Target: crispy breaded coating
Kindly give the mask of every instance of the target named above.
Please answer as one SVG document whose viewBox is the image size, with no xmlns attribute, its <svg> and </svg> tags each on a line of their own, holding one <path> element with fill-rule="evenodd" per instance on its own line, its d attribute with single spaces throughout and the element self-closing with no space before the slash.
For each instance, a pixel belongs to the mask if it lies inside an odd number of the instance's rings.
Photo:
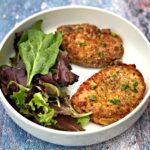
<svg viewBox="0 0 150 150">
<path fill-rule="evenodd" d="M 65 25 L 58 27 L 58 30 L 61 30 L 63 34 L 63 38 L 61 46 L 62 49 L 67 51 L 69 60 L 73 63 L 79 65 L 86 67 L 96 67 L 100 68 L 108 65 L 113 64 L 114 61 L 119 59 L 122 58 L 124 51 L 122 39 L 121 40 L 120 36 L 115 33 L 111 32 L 111 30 L 109 29 L 100 29 L 94 25 L 86 24 L 77 24 L 73 25 Z"/>
<path fill-rule="evenodd" d="M 83 83 L 81 85 L 77 91 L 72 97 L 71 101 L 73 106 L 78 113 L 88 112 L 92 111 L 93 113 L 91 116 L 91 120 L 96 123 L 102 125 L 108 125 L 122 118 L 132 111 L 140 102 L 143 99 L 146 88 L 146 86 L 142 74 L 136 69 L 135 65 L 131 65 L 121 64 L 120 65 L 116 65 L 107 67 L 95 74 L 86 81 Z"/>
</svg>

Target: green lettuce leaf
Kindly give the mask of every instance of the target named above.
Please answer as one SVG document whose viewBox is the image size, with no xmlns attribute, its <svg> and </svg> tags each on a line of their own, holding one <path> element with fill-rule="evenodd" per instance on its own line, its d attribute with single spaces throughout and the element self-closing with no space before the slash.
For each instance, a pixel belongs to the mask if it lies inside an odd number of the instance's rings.
<svg viewBox="0 0 150 150">
<path fill-rule="evenodd" d="M 20 88 L 18 92 L 13 92 L 11 96 L 10 94 L 10 98 L 13 100 L 15 100 L 16 105 L 19 110 L 20 113 L 24 114 L 29 115 L 28 109 L 26 104 L 25 101 L 27 94 L 27 89 L 21 85 L 18 84 L 16 85 L 19 85 L 19 89 Z M 10 82 L 9 84 L 11 84 Z"/>
<path fill-rule="evenodd" d="M 73 118 L 82 118 L 88 116 L 92 114 L 92 112 L 82 113 L 81 114 L 75 111 L 71 104 L 71 100 L 66 97 L 64 99 L 66 106 L 67 104 L 68 109 L 71 113 Z"/>
<path fill-rule="evenodd" d="M 40 82 L 41 85 L 45 88 L 45 92 L 49 95 L 57 97 L 62 97 L 62 98 L 67 96 L 67 95 L 64 91 L 63 92 L 61 88 L 60 90 L 60 87 L 54 85 L 49 83 L 44 82 Z"/>
<path fill-rule="evenodd" d="M 34 25 L 33 28 L 37 30 L 41 30 L 41 26 L 43 21 L 41 20 L 37 21 Z"/>
<path fill-rule="evenodd" d="M 84 126 L 88 124 L 90 120 L 90 117 L 88 116 L 84 116 L 86 117 L 77 118 L 77 124 L 82 125 L 80 126 Z"/>
<path fill-rule="evenodd" d="M 50 108 L 48 103 L 47 102 L 48 99 L 43 96 L 41 92 L 36 93 L 34 94 L 32 99 L 31 100 L 28 105 L 31 107 L 32 111 L 34 111 L 40 108 L 44 109 L 43 110 L 43 112 L 39 111 L 41 112 L 35 116 L 35 117 L 39 123 L 45 125 L 43 126 L 48 126 L 53 125 L 57 122 L 53 119 L 53 117 L 55 113 L 54 109 L 52 109 Z"/>
<path fill-rule="evenodd" d="M 58 55 L 59 51 L 59 48 L 62 41 L 62 35 L 60 31 L 58 31 L 54 33 L 46 34 L 39 30 L 40 26 L 39 24 L 36 28 L 37 29 L 30 29 L 26 31 L 27 32 L 23 34 L 23 36 L 19 42 L 19 53 L 22 59 L 26 69 L 27 73 L 27 86 L 30 86 L 31 82 L 33 78 L 36 74 L 44 74 L 42 75 L 48 74 L 50 68 L 56 63 L 56 59 Z"/>
<path fill-rule="evenodd" d="M 40 123 L 46 126 L 54 125 L 58 122 L 57 121 L 53 119 L 54 113 L 55 113 L 54 109 L 49 109 L 49 111 L 48 112 L 43 114 L 41 113 L 38 114 L 39 119 L 38 117 L 39 124 Z"/>
<path fill-rule="evenodd" d="M 36 110 L 35 105 L 36 105 L 38 109 L 41 107 L 48 107 L 48 104 L 47 104 L 45 99 L 43 97 L 41 93 L 42 92 L 37 92 L 39 93 L 35 93 L 33 97 L 29 103 L 29 105 L 34 112 Z"/>
</svg>

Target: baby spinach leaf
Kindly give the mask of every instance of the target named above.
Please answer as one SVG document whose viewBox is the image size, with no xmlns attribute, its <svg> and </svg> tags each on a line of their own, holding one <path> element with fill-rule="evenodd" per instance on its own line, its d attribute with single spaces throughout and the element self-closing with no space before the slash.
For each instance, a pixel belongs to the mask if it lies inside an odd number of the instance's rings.
<svg viewBox="0 0 150 150">
<path fill-rule="evenodd" d="M 27 41 L 28 39 L 28 30 L 20 33 L 19 34 L 19 35 L 22 34 L 18 43 L 16 44 L 18 45 L 23 42 Z M 41 26 L 43 21 L 41 20 L 37 21 L 33 26 L 33 30 L 34 29 L 41 31 Z"/>
<path fill-rule="evenodd" d="M 48 34 L 44 34 L 44 33 L 38 30 L 34 29 L 32 29 L 25 31 L 28 32 L 24 35 L 25 37 L 22 39 L 27 39 L 27 40 L 23 42 L 20 42 L 19 47 L 19 53 L 22 59 L 26 69 L 27 73 L 27 86 L 30 86 L 31 83 L 33 78 L 36 74 L 44 74 L 42 75 L 48 74 L 49 69 L 56 63 L 56 59 L 58 55 L 59 51 L 59 47 L 61 43 L 62 39 L 62 35 L 60 31 L 58 31 L 54 34 L 52 33 Z M 28 38 L 26 38 L 26 34 L 27 34 Z"/>
</svg>

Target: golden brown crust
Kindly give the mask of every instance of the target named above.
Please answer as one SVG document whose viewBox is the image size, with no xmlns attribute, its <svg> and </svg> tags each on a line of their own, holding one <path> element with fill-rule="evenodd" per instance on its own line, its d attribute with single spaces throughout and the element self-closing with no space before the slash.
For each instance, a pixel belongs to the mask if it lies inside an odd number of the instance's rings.
<svg viewBox="0 0 150 150">
<path fill-rule="evenodd" d="M 143 98 L 146 88 L 146 87 L 143 76 L 142 75 L 135 67 L 135 65 L 131 65 L 121 64 L 119 65 L 111 66 L 107 67 L 95 74 L 82 84 L 81 85 L 77 91 L 72 97 L 72 104 L 75 109 L 80 113 L 93 111 L 93 115 L 91 116 L 91 120 L 97 124 L 106 125 L 113 123 L 127 115 L 130 112 L 138 105 Z"/>
<path fill-rule="evenodd" d="M 119 35 L 112 33 L 110 29 L 100 29 L 94 25 L 86 24 L 78 24 L 74 25 L 64 25 L 59 27 L 58 30 L 62 30 L 63 32 L 63 39 L 61 47 L 62 49 L 67 51 L 68 52 L 68 56 L 71 62 L 85 67 L 103 67 L 113 63 L 114 60 L 120 59 L 123 55 L 124 51 L 123 44 L 122 40 Z"/>
</svg>

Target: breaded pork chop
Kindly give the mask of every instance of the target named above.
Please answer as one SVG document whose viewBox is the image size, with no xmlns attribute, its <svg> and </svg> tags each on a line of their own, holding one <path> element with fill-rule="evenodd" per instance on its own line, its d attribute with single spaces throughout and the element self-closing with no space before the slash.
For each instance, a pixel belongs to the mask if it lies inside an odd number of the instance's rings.
<svg viewBox="0 0 150 150">
<path fill-rule="evenodd" d="M 65 25 L 58 27 L 58 30 L 61 30 L 63 34 L 63 38 L 61 47 L 62 49 L 67 51 L 69 59 L 72 63 L 86 67 L 103 67 L 113 63 L 115 60 L 120 59 L 123 55 L 124 51 L 123 44 L 122 40 L 118 34 L 112 33 L 110 29 L 100 29 L 94 25 L 86 24 L 77 24 L 75 25 Z"/>
<path fill-rule="evenodd" d="M 81 85 L 75 94 L 73 95 L 71 100 L 72 104 L 76 111 L 80 113 L 87 112 L 94 112 L 91 116 L 91 120 L 96 123 L 102 125 L 107 125 L 117 121 L 125 116 L 135 108 L 140 102 L 143 98 L 146 88 L 146 87 L 143 76 L 142 75 L 135 67 L 135 65 L 129 65 L 123 64 L 121 65 L 111 66 L 107 67 L 95 74 L 82 84 Z"/>
</svg>

